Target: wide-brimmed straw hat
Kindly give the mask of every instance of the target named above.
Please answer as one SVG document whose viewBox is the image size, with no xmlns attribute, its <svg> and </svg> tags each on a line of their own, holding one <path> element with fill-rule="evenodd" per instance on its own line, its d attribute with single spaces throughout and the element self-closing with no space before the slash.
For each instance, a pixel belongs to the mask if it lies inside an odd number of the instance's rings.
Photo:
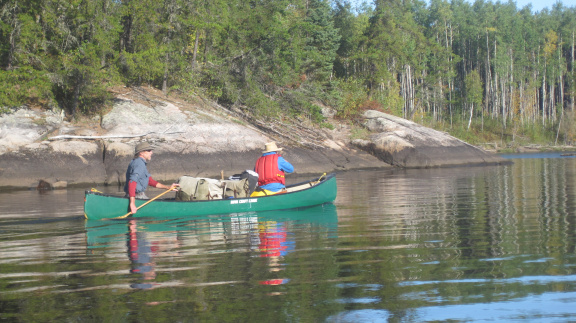
<svg viewBox="0 0 576 323">
<path fill-rule="evenodd" d="M 135 154 L 137 154 L 142 151 L 152 150 L 155 148 L 147 142 L 141 142 L 137 144 L 135 148 Z"/>
<path fill-rule="evenodd" d="M 279 148 L 277 147 L 275 142 L 265 143 L 265 151 L 264 149 L 263 153 L 275 152 L 278 151 L 282 151 L 282 148 Z"/>
</svg>

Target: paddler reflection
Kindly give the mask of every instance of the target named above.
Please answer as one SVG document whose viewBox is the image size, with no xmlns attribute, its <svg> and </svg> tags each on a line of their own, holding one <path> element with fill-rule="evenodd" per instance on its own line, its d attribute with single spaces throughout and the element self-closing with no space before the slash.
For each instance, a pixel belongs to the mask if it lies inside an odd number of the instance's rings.
<svg viewBox="0 0 576 323">
<path fill-rule="evenodd" d="M 172 250 L 176 250 L 180 247 L 180 243 L 176 235 L 173 235 L 166 231 L 158 232 L 161 236 L 160 237 L 144 230 L 139 230 L 138 226 L 137 219 L 131 219 L 128 223 L 127 251 L 131 264 L 130 272 L 138 278 L 138 282 L 130 285 L 132 288 L 143 289 L 147 289 L 161 285 L 156 281 L 157 273 L 157 265 L 155 259 L 160 257 L 170 256 Z"/>
<path fill-rule="evenodd" d="M 263 221 L 258 224 L 260 244 L 259 245 L 260 257 L 266 257 L 268 261 L 269 271 L 272 272 L 278 272 L 284 269 L 281 262 L 284 256 L 291 251 L 294 250 L 294 242 L 287 239 L 288 233 L 286 224 L 282 222 L 270 221 Z M 265 285 L 278 285 L 287 283 L 289 279 L 269 279 L 271 280 L 260 281 L 260 284 Z"/>
<path fill-rule="evenodd" d="M 134 288 L 143 289 L 153 288 L 154 284 L 153 281 L 156 277 L 154 257 L 159 247 L 150 243 L 147 238 L 146 232 L 137 230 L 137 222 L 134 218 L 128 222 L 129 229 L 128 234 L 127 244 L 128 255 L 131 262 L 131 268 L 130 272 L 137 275 L 140 275 L 140 278 L 143 282 L 136 283 L 129 285 Z"/>
</svg>

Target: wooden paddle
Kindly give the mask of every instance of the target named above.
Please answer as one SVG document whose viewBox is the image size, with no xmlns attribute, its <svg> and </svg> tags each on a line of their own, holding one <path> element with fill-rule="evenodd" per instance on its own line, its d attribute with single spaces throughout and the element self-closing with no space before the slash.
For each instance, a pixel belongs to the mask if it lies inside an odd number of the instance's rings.
<svg viewBox="0 0 576 323">
<path fill-rule="evenodd" d="M 149 200 L 145 203 L 139 206 L 137 209 L 138 210 L 148 204 L 162 196 L 167 193 L 171 191 L 172 191 L 172 187 L 171 187 L 164 192 Z M 132 214 L 132 212 L 128 212 L 128 213 L 122 216 L 114 218 L 115 219 L 120 219 L 125 218 Z"/>
<path fill-rule="evenodd" d="M 314 184 L 315 185 L 319 183 L 320 183 L 321 179 L 325 176 L 326 176 L 326 173 L 323 173 Z"/>
</svg>

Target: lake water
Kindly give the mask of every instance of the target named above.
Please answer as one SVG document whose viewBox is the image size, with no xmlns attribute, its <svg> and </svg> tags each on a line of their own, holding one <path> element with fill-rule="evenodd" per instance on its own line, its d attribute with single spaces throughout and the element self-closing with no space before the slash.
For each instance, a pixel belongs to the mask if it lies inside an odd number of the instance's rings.
<svg viewBox="0 0 576 323">
<path fill-rule="evenodd" d="M 338 174 L 338 196 L 335 203 L 301 210 L 221 215 L 187 218 L 86 221 L 83 216 L 83 188 L 44 192 L 20 191 L 0 193 L 0 321 L 5 322 L 328 322 L 561 322 L 576 321 L 576 158 L 553 154 L 529 155 L 509 155 L 515 164 L 507 166 L 414 170 L 387 169 L 343 172 Z M 99 188 L 111 192 L 118 188 Z"/>
</svg>

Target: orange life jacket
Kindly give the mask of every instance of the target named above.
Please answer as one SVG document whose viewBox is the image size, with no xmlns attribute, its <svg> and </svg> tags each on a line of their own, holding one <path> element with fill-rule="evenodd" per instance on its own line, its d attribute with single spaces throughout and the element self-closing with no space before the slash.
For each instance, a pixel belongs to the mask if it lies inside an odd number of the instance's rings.
<svg viewBox="0 0 576 323">
<path fill-rule="evenodd" d="M 283 171 L 279 170 L 278 163 L 279 154 L 270 154 L 259 158 L 256 163 L 255 170 L 259 174 L 258 181 L 258 185 L 261 186 L 272 183 L 280 183 L 285 185 L 285 174 Z"/>
</svg>

